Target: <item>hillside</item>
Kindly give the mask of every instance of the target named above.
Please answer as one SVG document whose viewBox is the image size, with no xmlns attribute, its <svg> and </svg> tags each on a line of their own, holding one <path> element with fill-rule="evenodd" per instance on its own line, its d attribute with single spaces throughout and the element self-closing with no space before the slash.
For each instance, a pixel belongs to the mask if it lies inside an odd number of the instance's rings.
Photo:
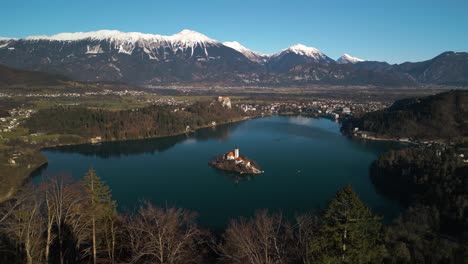
<svg viewBox="0 0 468 264">
<path fill-rule="evenodd" d="M 344 124 L 343 128 L 348 131 L 356 127 L 363 131 L 376 133 L 377 137 L 404 138 L 409 138 L 421 140 L 440 139 L 452 140 L 461 139 L 468 136 L 468 91 L 464 90 L 457 90 L 421 98 L 415 98 L 399 100 L 394 103 L 391 107 L 383 110 L 368 113 L 361 117 L 349 121 Z"/>
<path fill-rule="evenodd" d="M 433 58 L 433 59 L 421 62 L 412 63 L 406 62 L 395 67 L 397 71 L 409 74 L 417 81 L 421 83 L 429 83 L 445 85 L 466 85 L 468 82 L 468 53 L 462 52 L 445 52 Z"/>
<path fill-rule="evenodd" d="M 33 133 L 60 134 L 66 134 L 77 135 L 85 139 L 98 136 L 103 140 L 107 141 L 137 139 L 164 136 L 178 134 L 186 132 L 203 127 L 208 126 L 213 122 L 219 123 L 230 122 L 242 119 L 245 114 L 237 109 L 230 109 L 223 107 L 219 102 L 204 101 L 202 102 L 197 102 L 189 106 L 185 110 L 177 111 L 166 107 L 153 105 L 137 109 L 115 111 L 111 111 L 99 109 L 91 109 L 79 106 L 58 106 L 40 110 L 23 124 Z"/>
<path fill-rule="evenodd" d="M 0 65 L 0 85 L 3 86 L 28 85 L 56 85 L 62 83 L 68 79 L 62 76 L 57 75 L 53 75 L 41 72 L 22 70 L 10 68 L 4 65 Z"/>
</svg>

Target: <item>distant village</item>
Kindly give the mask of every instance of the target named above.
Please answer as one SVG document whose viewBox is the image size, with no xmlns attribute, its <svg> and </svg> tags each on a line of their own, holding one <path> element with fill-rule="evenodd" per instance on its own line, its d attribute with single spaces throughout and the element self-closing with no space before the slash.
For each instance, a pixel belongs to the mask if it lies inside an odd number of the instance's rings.
<svg viewBox="0 0 468 264">
<path fill-rule="evenodd" d="M 147 92 L 131 90 L 110 90 L 106 89 L 102 91 L 90 92 L 76 93 L 78 92 L 60 92 L 46 93 L 48 92 L 40 93 L 27 93 L 19 95 L 18 92 L 12 93 L 0 93 L 0 98 L 4 97 L 5 98 L 9 98 L 16 97 L 20 96 L 28 98 L 35 98 L 33 97 L 42 98 L 75 98 L 95 96 L 101 96 L 112 95 L 123 96 L 127 95 L 136 96 L 148 94 Z"/>
<path fill-rule="evenodd" d="M 372 102 L 360 103 L 349 100 L 331 99 L 315 99 L 309 102 L 298 103 L 286 102 L 274 102 L 267 104 L 247 104 L 243 103 L 238 106 L 245 112 L 257 112 L 259 111 L 264 114 L 301 114 L 319 117 L 327 117 L 338 120 L 338 119 L 358 113 L 360 114 L 378 110 L 388 107 L 388 103 L 378 102 Z"/>
<path fill-rule="evenodd" d="M 0 140 L 5 140 L 5 134 L 13 133 L 13 132 L 22 122 L 30 117 L 36 110 L 25 108 L 14 108 L 8 111 L 9 116 L 4 116 L 0 117 Z M 8 164 L 12 166 L 18 165 L 18 159 L 22 156 L 22 152 L 16 151 L 9 154 L 12 154 L 8 159 Z M 29 167 L 31 165 L 28 165 L 28 169 Z"/>
<path fill-rule="evenodd" d="M 28 118 L 35 112 L 33 109 L 21 108 L 14 108 L 8 111 L 9 115 L 10 116 L 4 117 L 0 117 L 0 132 L 11 132 L 13 130 L 23 121 Z M 0 139 L 1 137 L 1 133 L 0 134 Z"/>
</svg>

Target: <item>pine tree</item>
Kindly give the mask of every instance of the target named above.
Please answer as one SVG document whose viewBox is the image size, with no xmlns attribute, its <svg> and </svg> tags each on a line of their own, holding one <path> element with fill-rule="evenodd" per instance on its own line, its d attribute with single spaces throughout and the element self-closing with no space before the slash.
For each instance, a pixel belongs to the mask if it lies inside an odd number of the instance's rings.
<svg viewBox="0 0 468 264">
<path fill-rule="evenodd" d="M 380 229 L 381 225 L 379 217 L 375 216 L 362 202 L 350 186 L 346 186 L 336 194 L 335 198 L 330 202 L 323 215 L 323 224 L 321 232 L 315 240 L 311 242 L 311 261 L 315 262 L 336 263 L 364 263 L 375 262 L 381 255 L 381 251 L 382 247 L 379 243 Z"/>
<path fill-rule="evenodd" d="M 93 168 L 91 167 L 84 177 L 84 183 L 88 198 L 92 237 L 92 253 L 93 263 L 97 263 L 97 252 L 100 245 L 106 244 L 110 261 L 113 262 L 114 258 L 114 253 L 113 251 L 115 243 L 114 236 L 112 236 L 112 240 L 110 241 L 102 234 L 114 233 L 114 219 L 116 208 L 116 202 L 112 200 L 110 188 L 97 176 Z"/>
</svg>

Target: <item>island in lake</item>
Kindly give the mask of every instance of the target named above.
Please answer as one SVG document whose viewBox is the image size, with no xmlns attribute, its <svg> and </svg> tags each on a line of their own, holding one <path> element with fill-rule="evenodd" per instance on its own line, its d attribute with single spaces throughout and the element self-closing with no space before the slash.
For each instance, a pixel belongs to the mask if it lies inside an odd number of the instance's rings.
<svg viewBox="0 0 468 264">
<path fill-rule="evenodd" d="M 209 165 L 221 170 L 229 171 L 234 172 L 241 174 L 259 174 L 264 172 L 259 169 L 259 167 L 255 161 L 251 160 L 244 156 L 239 155 L 239 148 L 236 146 L 234 150 L 221 155 L 218 155 L 213 161 L 209 162 Z"/>
</svg>

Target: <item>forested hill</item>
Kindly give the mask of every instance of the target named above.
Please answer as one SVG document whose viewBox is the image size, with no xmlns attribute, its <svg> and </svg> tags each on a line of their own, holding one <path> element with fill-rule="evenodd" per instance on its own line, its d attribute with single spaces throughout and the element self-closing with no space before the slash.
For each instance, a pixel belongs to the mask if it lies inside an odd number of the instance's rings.
<svg viewBox="0 0 468 264">
<path fill-rule="evenodd" d="M 39 72 L 33 71 L 20 70 L 11 68 L 1 65 L 0 66 L 0 85 L 3 86 L 26 85 L 56 85 L 68 80 L 66 77 Z"/>
<path fill-rule="evenodd" d="M 61 106 L 40 110 L 27 121 L 25 125 L 31 132 L 36 133 L 71 135 L 76 135 L 86 138 L 100 136 L 104 141 L 119 140 L 137 139 L 172 135 L 185 132 L 188 126 L 190 130 L 210 125 L 214 122 L 220 123 L 238 120 L 243 117 L 243 112 L 237 108 L 228 109 L 224 107 L 217 101 L 212 102 L 207 101 L 205 102 L 197 102 L 183 109 L 177 109 L 164 106 L 150 106 L 138 109 L 115 111 L 108 111 L 100 109 L 92 109 L 79 106 Z"/>
<path fill-rule="evenodd" d="M 456 90 L 431 96 L 420 98 L 405 99 L 397 101 L 389 108 L 365 114 L 360 118 L 356 118 L 345 123 L 343 128 L 349 131 L 357 127 L 362 131 L 374 132 L 379 137 L 402 138 L 408 138 L 420 140 L 431 140 L 442 139 L 451 140 L 462 139 L 468 136 L 468 90 Z"/>
</svg>

